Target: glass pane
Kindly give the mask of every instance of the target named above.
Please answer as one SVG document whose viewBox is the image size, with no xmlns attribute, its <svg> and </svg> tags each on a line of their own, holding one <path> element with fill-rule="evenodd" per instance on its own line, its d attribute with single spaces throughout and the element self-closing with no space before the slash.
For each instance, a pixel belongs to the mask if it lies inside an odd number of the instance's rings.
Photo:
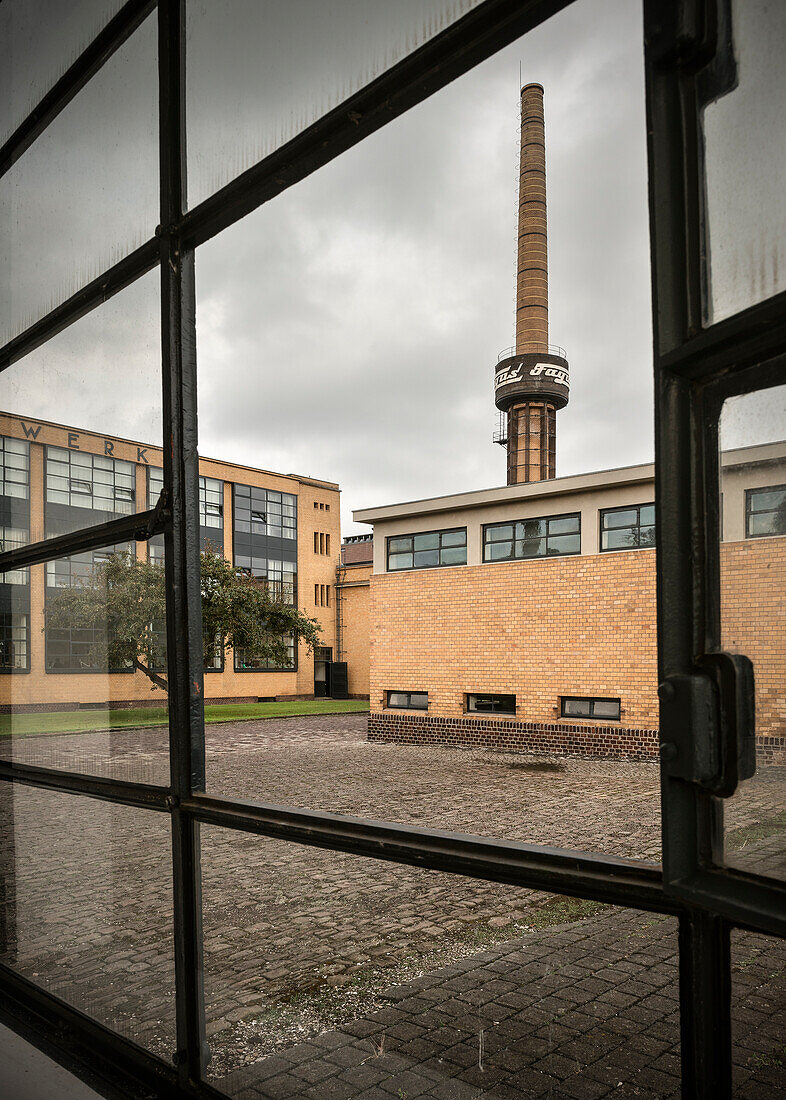
<svg viewBox="0 0 786 1100">
<path fill-rule="evenodd" d="M 416 568 L 421 567 L 432 567 L 440 565 L 440 554 L 439 550 L 425 550 L 414 553 L 414 565 Z"/>
<path fill-rule="evenodd" d="M 7 342 L 152 236 L 158 221 L 158 174 L 156 20 L 152 14 L 0 180 L 0 268 L 14 273 L 13 278 L 0 280 L 0 344 Z"/>
<path fill-rule="evenodd" d="M 549 536 L 577 533 L 579 529 L 579 516 L 567 516 L 569 517 L 553 519 L 549 521 Z"/>
<path fill-rule="evenodd" d="M 491 561 L 509 559 L 513 553 L 513 544 L 510 542 L 497 542 L 486 546 L 485 551 L 486 560 Z"/>
<path fill-rule="evenodd" d="M 325 498 L 313 481 L 328 476 L 340 483 L 344 533 L 371 533 L 367 523 L 349 527 L 354 509 L 376 506 L 388 517 L 374 522 L 377 569 L 390 571 L 360 585 L 361 569 L 347 568 L 331 612 L 322 616 L 323 640 L 346 665 L 351 694 L 369 698 L 371 715 L 298 715 L 299 697 L 314 693 L 314 659 L 301 647 L 296 677 L 225 677 L 226 697 L 243 699 L 249 723 L 208 728 L 208 787 L 235 796 L 242 785 L 252 798 L 384 816 L 403 814 L 401 776 L 428 790 L 413 800 L 412 819 L 482 832 L 499 828 L 539 843 L 586 840 L 589 846 L 658 855 L 656 649 L 652 554 L 612 565 L 595 556 L 598 508 L 652 501 L 635 471 L 635 488 L 619 490 L 619 467 L 651 459 L 652 387 L 646 366 L 651 338 L 644 96 L 640 5 L 622 5 L 598 23 L 597 4 L 578 0 L 548 22 L 199 248 L 197 268 L 200 414 L 200 445 L 207 454 L 271 471 L 301 471 L 312 476 L 297 547 L 302 604 L 336 566 L 313 548 Z M 480 563 L 483 523 L 506 528 L 532 515 L 539 540 L 544 517 L 575 513 L 586 498 L 571 482 L 507 487 L 505 455 L 490 439 L 493 410 L 491 383 L 500 347 L 512 343 L 518 212 L 510 200 L 518 179 L 520 62 L 524 80 L 542 79 L 545 88 L 549 247 L 549 317 L 554 339 L 582 350 L 572 409 L 557 412 L 559 477 L 594 471 L 585 559 L 505 564 L 512 539 L 498 541 L 487 567 Z M 617 764 L 650 808 L 634 838 L 589 825 L 548 797 L 536 814 L 529 793 L 532 783 L 569 775 L 574 798 L 602 787 Z M 625 699 L 625 733 L 602 742 L 597 723 L 561 722 L 560 696 L 609 694 Z M 430 567 L 397 542 L 415 527 L 424 533 L 467 527 L 468 567 Z M 586 102 L 614 102 L 614 126 L 591 111 L 579 127 L 567 70 L 585 73 L 588 38 L 599 58 L 581 91 Z M 469 692 L 517 694 L 516 720 L 464 714 Z M 412 715 L 387 705 L 387 691 L 428 690 L 429 710 Z M 597 773 L 562 757 L 566 744 L 576 753 L 606 755 Z M 293 713 L 289 726 L 254 720 L 285 701 Z M 477 769 L 493 772 L 494 801 L 477 793 Z M 329 755 L 336 739 L 346 750 L 340 777 Z M 624 339 L 626 362 L 609 365 L 608 350 Z M 431 778 L 456 756 L 456 769 L 439 785 Z M 610 586 L 606 572 L 624 568 L 633 574 Z M 518 810 L 500 822 L 499 804 Z M 372 760 L 375 778 L 362 783 Z"/>
<path fill-rule="evenodd" d="M 422 551 L 434 549 L 438 549 L 440 542 L 440 538 L 439 533 L 430 533 L 426 534 L 414 535 L 414 547 L 415 551 Z"/>
<path fill-rule="evenodd" d="M 605 512 L 602 517 L 602 526 L 607 529 L 635 526 L 638 522 L 638 509 L 619 509 Z"/>
<path fill-rule="evenodd" d="M 466 546 L 443 548 L 440 554 L 440 564 L 445 565 L 459 565 L 466 564 Z"/>
<path fill-rule="evenodd" d="M 746 503 L 752 499 L 775 500 L 779 494 L 767 490 L 786 482 L 786 385 L 769 390 L 733 398 L 724 404 L 720 425 L 722 477 L 721 611 L 721 642 L 723 650 L 745 654 L 753 661 L 756 691 L 756 771 L 752 778 L 740 784 L 737 793 L 725 803 L 725 863 L 736 868 L 782 879 L 786 878 L 786 744 L 786 712 L 783 705 L 786 682 L 783 656 L 786 639 L 786 537 L 757 530 L 746 512 Z"/>
<path fill-rule="evenodd" d="M 715 97 L 703 111 L 709 266 L 708 276 L 709 299 L 705 304 L 706 321 L 713 323 L 786 289 L 786 195 L 781 183 L 786 169 L 786 131 L 782 107 L 786 99 L 786 71 L 782 63 L 782 50 L 786 35 L 786 6 L 762 0 L 732 0 L 732 54 L 737 76 L 732 85 L 723 77 L 723 85 L 713 90 Z"/>
<path fill-rule="evenodd" d="M 150 466 L 161 467 L 160 301 L 158 272 L 151 272 L 0 374 L 0 461 L 0 525 L 16 530 L 19 542 L 37 541 L 146 509 L 146 475 Z"/>
<path fill-rule="evenodd" d="M 491 542 L 503 540 L 509 540 L 513 538 L 514 525 L 510 524 L 506 524 L 487 528 L 485 534 L 486 541 Z"/>
<path fill-rule="evenodd" d="M 786 1094 L 786 1063 L 783 1038 L 786 1033 L 786 1008 L 783 997 L 783 977 L 786 970 L 786 943 L 781 939 L 759 935 L 733 928 L 731 932 L 731 955 L 732 971 L 731 1004 L 733 1057 L 733 1096 L 738 1097 L 774 1097 Z"/>
<path fill-rule="evenodd" d="M 212 1056 L 207 1070 L 210 1081 L 235 1097 L 257 1090 L 268 1096 L 328 1096 L 457 1097 L 530 1095 L 599 1096 L 628 1084 L 651 1096 L 679 1096 L 677 921 L 671 919 L 335 853 L 204 827 L 202 833 L 207 1027 Z"/>
<path fill-rule="evenodd" d="M 459 531 L 450 531 L 442 533 L 441 542 L 443 547 L 466 546 L 466 530 Z"/>
<path fill-rule="evenodd" d="M 557 538 L 551 537 L 548 541 L 548 554 L 572 554 L 579 553 L 581 548 L 580 541 L 580 536 L 578 534 L 562 536 Z"/>
<path fill-rule="evenodd" d="M 130 543 L 84 552 L 30 567 L 15 583 L 0 584 L 0 656 L 2 663 L 3 704 L 0 708 L 0 759 L 157 784 L 167 784 L 169 772 L 165 629 L 165 586 L 161 565 L 148 563 L 145 543 Z"/>
<path fill-rule="evenodd" d="M 388 541 L 388 549 L 391 554 L 399 551 L 412 551 L 412 540 L 410 536 L 399 538 L 390 538 Z"/>
<path fill-rule="evenodd" d="M 187 5 L 187 91 L 189 203 L 192 207 L 256 162 L 271 153 L 471 9 L 480 0 L 401 0 L 393 5 L 380 0 L 304 0 L 295 6 L 285 0 L 270 0 L 262 6 L 254 0 L 190 1 Z"/>
<path fill-rule="evenodd" d="M 172 933 L 171 842 L 168 816 L 67 794 L 2 782 L 0 793 L 0 959 L 28 979 L 97 1020 L 169 1061 L 175 1049 L 173 937 Z"/>
<path fill-rule="evenodd" d="M 0 6 L 0 41 L 4 43 L 2 69 L 0 73 L 0 145 L 6 140 L 122 6 L 122 0 L 71 0 L 66 6 L 53 0 L 6 0 Z"/>
<path fill-rule="evenodd" d="M 516 542 L 516 557 L 524 559 L 542 556 L 546 553 L 546 538 L 541 539 L 530 539 Z"/>
</svg>

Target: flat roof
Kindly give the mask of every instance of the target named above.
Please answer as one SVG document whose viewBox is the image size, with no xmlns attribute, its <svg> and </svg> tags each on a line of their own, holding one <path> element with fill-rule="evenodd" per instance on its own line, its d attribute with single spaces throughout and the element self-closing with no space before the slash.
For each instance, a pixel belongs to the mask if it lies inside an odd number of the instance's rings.
<svg viewBox="0 0 786 1100">
<path fill-rule="evenodd" d="M 503 486 L 362 509 L 352 511 L 354 522 L 370 523 L 404 517 L 482 507 L 492 504 L 529 500 L 647 483 L 654 481 L 654 463 L 647 463 L 534 482 Z M 725 451 L 722 456 L 723 467 L 783 461 L 786 457 L 786 441 Z"/>
<path fill-rule="evenodd" d="M 49 427 L 109 440 L 129 445 L 163 452 L 163 442 L 158 444 L 121 437 L 117 435 L 46 420 L 39 417 L 0 410 L 0 417 L 23 420 Z M 211 457 L 200 453 L 199 457 L 200 461 L 210 462 L 240 470 L 245 470 L 274 477 L 293 479 L 301 483 L 326 488 L 340 492 L 338 483 L 294 473 L 283 473 L 262 468 L 248 466 L 225 459 Z"/>
</svg>

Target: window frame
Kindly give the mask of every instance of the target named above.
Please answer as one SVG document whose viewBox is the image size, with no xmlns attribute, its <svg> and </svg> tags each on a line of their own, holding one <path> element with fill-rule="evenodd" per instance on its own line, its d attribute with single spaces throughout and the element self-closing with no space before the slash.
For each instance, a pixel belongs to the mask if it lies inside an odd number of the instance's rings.
<svg viewBox="0 0 786 1100">
<path fill-rule="evenodd" d="M 622 710 L 620 697 L 574 696 L 560 696 L 560 719 L 566 719 L 601 722 L 613 722 L 620 723 Z M 594 713 L 596 703 L 617 703 L 617 717 L 606 715 L 598 715 Z M 585 703 L 589 704 L 589 713 L 585 715 L 572 714 L 566 713 L 565 708 L 566 703 Z"/>
<path fill-rule="evenodd" d="M 426 712 L 429 708 L 429 695 L 428 691 L 416 690 L 408 690 L 404 691 L 396 689 L 387 689 L 385 693 L 385 709 L 394 710 L 413 710 L 421 712 Z M 411 699 L 413 695 L 425 696 L 425 706 L 413 705 Z M 403 695 L 407 697 L 407 702 L 402 704 L 395 703 L 391 703 L 390 699 L 392 695 Z"/>
<path fill-rule="evenodd" d="M 535 516 L 520 518 L 508 521 L 504 520 L 483 524 L 481 530 L 482 560 L 483 564 L 507 563 L 517 561 L 539 561 L 549 559 L 580 556 L 582 551 L 581 511 L 557 514 L 545 516 Z M 575 517 L 578 521 L 578 532 L 571 534 L 578 534 L 579 540 L 579 549 L 575 551 L 559 552 L 552 554 L 546 553 L 528 557 L 515 555 L 516 542 L 528 540 L 517 538 L 515 531 L 516 524 L 530 522 L 544 522 L 548 525 L 552 520 L 571 519 Z M 487 558 L 487 546 L 495 544 L 487 542 L 487 531 L 502 526 L 513 526 L 514 532 L 511 541 L 513 545 L 513 553 L 510 557 L 502 558 Z M 547 533 L 544 537 L 547 545 L 550 538 L 567 537 L 563 535 L 549 535 L 547 527 Z M 503 539 L 495 541 L 505 542 L 510 540 Z"/>
<path fill-rule="evenodd" d="M 385 548 L 386 552 L 386 572 L 392 573 L 407 572 L 424 569 L 462 568 L 467 565 L 467 560 L 462 563 L 440 562 L 434 565 L 414 565 L 414 553 L 423 551 L 415 551 L 414 542 L 415 538 L 423 536 L 439 536 L 439 545 L 436 549 L 440 556 L 443 549 L 454 549 L 458 547 L 442 546 L 442 535 L 463 532 L 465 537 L 464 547 L 466 560 L 468 547 L 468 530 L 466 526 L 450 527 L 427 531 L 407 532 L 397 535 L 386 536 Z M 412 551 L 393 551 L 393 554 L 412 553 L 413 565 L 390 568 L 390 559 L 391 555 L 390 544 L 391 540 L 408 538 L 412 540 Z"/>
<path fill-rule="evenodd" d="M 783 531 L 774 533 L 768 532 L 759 534 L 750 532 L 750 516 L 764 514 L 763 512 L 756 512 L 752 510 L 750 506 L 753 495 L 759 492 L 766 492 L 783 491 L 785 501 L 786 499 L 786 484 L 758 486 L 745 489 L 745 540 L 752 539 L 774 537 L 781 537 L 786 534 L 786 523 Z M 721 517 L 721 530 L 722 528 L 722 515 Z M 773 511 L 768 508 L 767 512 Z"/>
<path fill-rule="evenodd" d="M 515 717 L 517 712 L 517 696 L 513 694 L 486 692 L 466 692 L 464 698 L 464 709 L 466 714 L 483 716 L 490 715 L 501 715 L 511 717 Z M 483 710 L 473 709 L 470 704 L 470 699 L 485 698 L 501 700 L 512 700 L 512 708 L 510 705 L 507 710 L 496 707 L 488 710 Z"/>
<path fill-rule="evenodd" d="M 644 525 L 646 527 L 652 526 L 655 540 L 657 536 L 655 501 L 635 504 L 617 506 L 599 509 L 599 540 L 598 547 L 600 553 L 611 553 L 638 550 L 655 549 L 656 541 L 649 545 L 642 546 L 640 542 L 641 532 L 641 508 L 653 507 L 653 523 Z M 603 529 L 604 516 L 620 512 L 634 510 L 637 514 L 637 521 L 634 528 L 637 534 L 638 543 L 634 546 L 618 547 L 603 547 L 603 536 L 605 530 L 622 530 L 627 528 L 617 528 Z"/>
</svg>

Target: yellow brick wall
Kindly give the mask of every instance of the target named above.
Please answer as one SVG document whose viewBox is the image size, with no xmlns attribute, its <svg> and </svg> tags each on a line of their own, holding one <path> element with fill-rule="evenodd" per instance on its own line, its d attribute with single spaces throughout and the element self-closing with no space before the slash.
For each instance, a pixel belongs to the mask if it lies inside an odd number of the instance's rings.
<svg viewBox="0 0 786 1100">
<path fill-rule="evenodd" d="M 370 582 L 373 565 L 369 564 L 345 566 L 340 572 L 342 586 L 340 596 L 342 603 L 342 622 L 341 659 L 347 662 L 348 682 L 348 692 L 350 696 L 368 697 L 370 658 L 369 650 L 370 634 Z"/>
<path fill-rule="evenodd" d="M 517 695 L 517 720 L 559 724 L 559 696 L 567 695 L 621 698 L 621 726 L 657 730 L 658 721 L 655 580 L 655 551 L 641 550 L 598 555 L 373 575 L 371 582 L 370 698 L 372 713 L 382 713 L 388 689 L 429 691 L 429 716 L 457 717 L 463 714 L 466 692 L 494 692 Z M 722 548 L 725 643 L 753 658 L 757 682 L 757 733 L 769 736 L 786 735 L 786 638 L 786 537 L 725 544 Z"/>
</svg>

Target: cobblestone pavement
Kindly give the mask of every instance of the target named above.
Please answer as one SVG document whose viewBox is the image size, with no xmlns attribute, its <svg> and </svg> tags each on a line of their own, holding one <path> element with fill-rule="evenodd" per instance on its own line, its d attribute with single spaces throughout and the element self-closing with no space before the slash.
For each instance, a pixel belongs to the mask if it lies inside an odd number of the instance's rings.
<svg viewBox="0 0 786 1100">
<path fill-rule="evenodd" d="M 613 909 L 596 918 L 519 938 L 385 991 L 386 1006 L 339 1029 L 322 1033 L 216 1082 L 238 1100 L 297 1097 L 343 1100 L 350 1097 L 461 1100 L 476 1098 L 562 1097 L 577 1100 L 608 1096 L 678 1097 L 680 1093 L 677 928 L 672 918 Z M 736 1098 L 772 1098 L 786 1093 L 783 1059 L 783 1029 L 786 1017 L 782 944 L 742 932 L 734 938 L 734 1081 Z"/>
<path fill-rule="evenodd" d="M 206 1006 L 215 1075 L 252 1062 L 276 1066 L 276 1046 L 296 1051 L 299 1040 L 324 1031 L 346 1046 L 349 1019 L 374 1019 L 393 1010 L 386 988 L 392 979 L 405 985 L 423 970 L 441 985 L 447 968 L 465 966 L 480 978 L 478 950 L 486 948 L 499 964 L 520 945 L 538 907 L 550 902 L 541 894 L 299 846 L 210 827 L 203 829 Z M 658 769 L 652 764 L 577 760 L 537 761 L 510 754 L 367 743 L 363 714 L 213 725 L 207 728 L 208 791 L 232 796 L 656 860 L 660 838 Z M 162 815 L 16 786 L 13 807 L 0 804 L 0 839 L 10 840 L 9 813 L 13 808 L 13 844 L 0 859 L 12 916 L 4 957 L 69 1001 L 167 1057 L 174 1048 L 170 841 Z M 167 781 L 165 731 L 151 729 L 20 739 L 5 751 L 18 759 L 151 782 Z M 770 769 L 735 802 L 733 828 L 743 836 L 748 854 L 758 851 L 758 827 L 784 799 L 784 769 Z M 617 913 L 591 920 L 609 922 L 611 942 L 617 920 L 633 916 Z M 541 980 L 532 990 L 532 1005 L 549 990 Z M 519 971 L 516 979 L 529 987 L 537 972 Z M 390 1065 L 374 1087 L 385 1093 Z M 400 1083 L 390 1095 L 418 1095 Z"/>
</svg>

